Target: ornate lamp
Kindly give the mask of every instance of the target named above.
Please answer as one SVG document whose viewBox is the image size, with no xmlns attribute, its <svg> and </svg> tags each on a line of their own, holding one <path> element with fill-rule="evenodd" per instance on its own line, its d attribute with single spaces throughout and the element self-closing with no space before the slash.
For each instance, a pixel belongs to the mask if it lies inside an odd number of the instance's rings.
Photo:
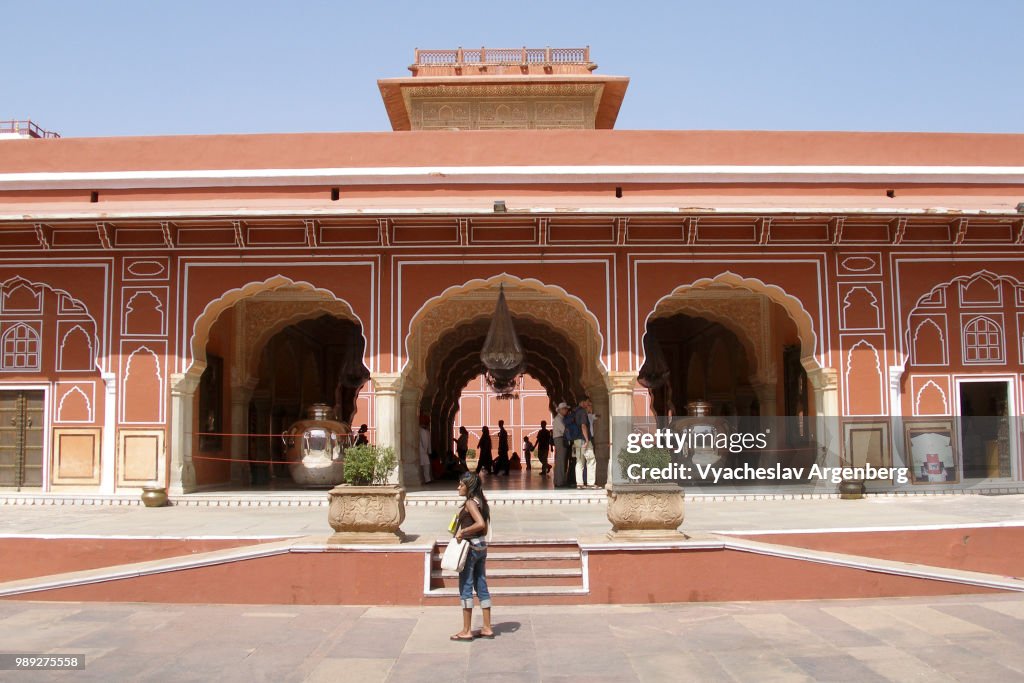
<svg viewBox="0 0 1024 683">
<path fill-rule="evenodd" d="M 482 362 L 486 370 L 486 381 L 500 397 L 509 397 L 513 394 L 517 377 L 525 371 L 524 353 L 514 328 L 513 322 L 501 285 L 499 289 L 499 295 L 495 311 L 480 356 Z"/>
</svg>

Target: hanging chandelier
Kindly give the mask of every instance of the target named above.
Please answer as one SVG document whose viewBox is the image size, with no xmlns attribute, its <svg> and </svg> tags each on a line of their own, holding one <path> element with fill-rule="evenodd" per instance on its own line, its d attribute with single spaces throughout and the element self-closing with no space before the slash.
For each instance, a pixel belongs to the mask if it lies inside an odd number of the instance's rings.
<svg viewBox="0 0 1024 683">
<path fill-rule="evenodd" d="M 517 377 L 525 371 L 525 356 L 514 327 L 512 318 L 503 291 L 503 285 L 500 285 L 497 304 L 480 356 L 486 372 L 486 378 L 490 387 L 498 394 L 498 398 L 511 397 L 514 393 Z"/>
<path fill-rule="evenodd" d="M 653 390 L 659 388 L 667 382 L 670 376 L 670 368 L 666 360 L 660 343 L 652 331 L 648 330 L 644 336 L 642 343 L 645 355 L 645 361 L 638 373 L 638 383 L 646 388 Z"/>
</svg>

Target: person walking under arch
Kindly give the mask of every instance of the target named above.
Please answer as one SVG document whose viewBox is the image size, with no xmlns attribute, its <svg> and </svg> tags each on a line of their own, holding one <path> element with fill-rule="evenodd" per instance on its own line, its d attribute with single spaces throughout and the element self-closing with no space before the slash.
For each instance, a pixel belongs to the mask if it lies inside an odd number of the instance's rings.
<svg viewBox="0 0 1024 683">
<path fill-rule="evenodd" d="M 525 470 L 529 471 L 532 469 L 531 464 L 531 455 L 535 447 L 533 443 L 530 440 L 528 435 L 523 435 L 523 458 L 525 462 Z"/>
<path fill-rule="evenodd" d="M 499 420 L 498 425 L 499 426 L 498 437 L 497 458 L 493 467 L 495 475 L 504 473 L 507 477 L 510 471 L 509 450 L 509 432 L 505 429 L 503 420 Z"/>
<path fill-rule="evenodd" d="M 478 475 L 482 468 L 490 474 L 493 474 L 494 463 L 491 452 L 492 447 L 489 429 L 486 425 L 481 427 L 481 436 L 478 443 L 477 452 L 478 461 L 475 471 Z"/>
<path fill-rule="evenodd" d="M 541 465 L 540 476 L 546 476 L 552 468 L 549 464 L 549 453 L 553 444 L 553 438 L 551 432 L 547 427 L 547 422 L 542 419 L 536 438 L 536 445 L 537 457 Z"/>
<path fill-rule="evenodd" d="M 467 462 L 466 462 L 468 450 L 469 434 L 464 426 L 459 426 L 459 436 L 454 440 L 456 447 L 456 452 L 459 463 L 463 469 L 467 469 Z"/>
</svg>

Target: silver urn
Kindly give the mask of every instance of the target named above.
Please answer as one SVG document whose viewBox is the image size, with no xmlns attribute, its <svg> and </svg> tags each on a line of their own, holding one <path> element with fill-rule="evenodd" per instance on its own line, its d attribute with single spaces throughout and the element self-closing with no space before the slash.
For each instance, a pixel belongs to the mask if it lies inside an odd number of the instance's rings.
<svg viewBox="0 0 1024 683">
<path fill-rule="evenodd" d="M 282 436 L 286 449 L 285 458 L 288 462 L 291 475 L 296 484 L 309 488 L 332 487 L 344 482 L 344 451 L 351 443 L 351 430 L 347 423 L 336 420 L 332 408 L 326 404 L 316 403 L 307 408 L 306 418 L 295 422 Z"/>
<path fill-rule="evenodd" d="M 721 418 L 710 416 L 711 403 L 701 400 L 686 403 L 688 416 L 675 419 L 670 426 L 673 431 L 686 436 L 685 441 L 687 445 L 683 452 L 687 464 L 693 466 L 699 465 L 705 467 L 722 465 L 725 461 L 723 449 L 719 447 L 724 435 L 727 439 L 730 429 L 727 421 Z"/>
</svg>

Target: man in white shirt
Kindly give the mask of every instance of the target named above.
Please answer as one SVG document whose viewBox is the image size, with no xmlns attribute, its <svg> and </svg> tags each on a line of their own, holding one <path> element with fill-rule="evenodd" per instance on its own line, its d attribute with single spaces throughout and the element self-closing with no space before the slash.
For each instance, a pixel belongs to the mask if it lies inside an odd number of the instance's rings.
<svg viewBox="0 0 1024 683">
<path fill-rule="evenodd" d="M 573 418 L 580 427 L 580 437 L 575 440 L 573 445 L 576 462 L 575 476 L 577 489 L 587 488 L 592 489 L 600 488 L 596 485 L 596 459 L 593 436 L 593 405 L 589 397 L 584 396 L 577 408 L 573 410 Z"/>
</svg>

